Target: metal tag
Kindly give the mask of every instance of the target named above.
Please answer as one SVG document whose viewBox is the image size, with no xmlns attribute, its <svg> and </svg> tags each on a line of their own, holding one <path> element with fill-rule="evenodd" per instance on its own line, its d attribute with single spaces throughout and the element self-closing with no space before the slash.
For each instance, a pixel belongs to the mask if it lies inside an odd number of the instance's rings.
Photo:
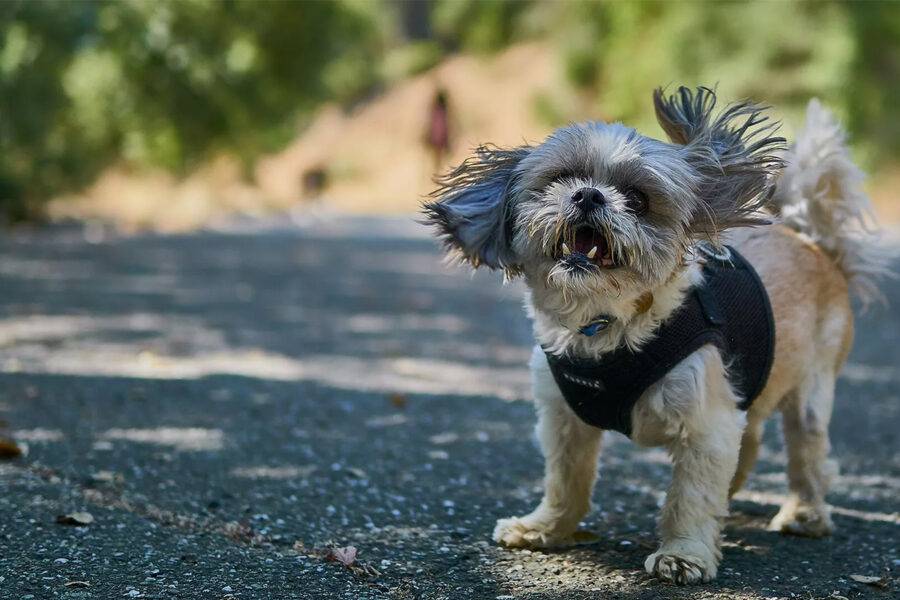
<svg viewBox="0 0 900 600">
<path fill-rule="evenodd" d="M 610 316 L 598 316 L 587 325 L 581 327 L 580 332 L 584 335 L 589 337 L 592 336 L 598 332 L 607 329 L 612 319 Z"/>
</svg>

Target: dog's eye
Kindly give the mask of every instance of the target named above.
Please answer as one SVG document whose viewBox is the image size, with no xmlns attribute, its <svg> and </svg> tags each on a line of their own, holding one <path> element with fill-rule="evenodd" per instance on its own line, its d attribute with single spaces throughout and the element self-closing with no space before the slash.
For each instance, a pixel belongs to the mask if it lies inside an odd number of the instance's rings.
<svg viewBox="0 0 900 600">
<path fill-rule="evenodd" d="M 630 211 L 639 216 L 647 212 L 649 205 L 649 201 L 645 193 L 637 189 L 632 188 L 626 191 L 626 206 Z"/>
</svg>

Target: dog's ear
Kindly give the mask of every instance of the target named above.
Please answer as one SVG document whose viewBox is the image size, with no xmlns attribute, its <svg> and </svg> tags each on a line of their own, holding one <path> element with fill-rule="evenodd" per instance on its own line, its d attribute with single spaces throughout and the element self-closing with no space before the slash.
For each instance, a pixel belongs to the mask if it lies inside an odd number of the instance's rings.
<svg viewBox="0 0 900 600">
<path fill-rule="evenodd" d="M 501 268 L 514 273 L 516 268 L 510 241 L 510 199 L 514 191 L 517 165 L 532 149 L 528 146 L 510 149 L 480 146 L 473 156 L 437 180 L 439 188 L 430 195 L 434 200 L 423 205 L 427 223 L 436 227 L 449 253 L 468 262 L 474 267 L 484 265 L 493 269 Z"/>
<path fill-rule="evenodd" d="M 657 119 L 672 142 L 684 146 L 688 157 L 699 175 L 698 189 L 699 204 L 691 222 L 692 231 L 701 236 L 714 237 L 718 231 L 734 226 L 764 224 L 771 221 L 757 212 L 767 203 L 774 174 L 784 166 L 779 154 L 785 149 L 785 139 L 774 135 L 780 123 L 766 123 L 770 119 L 762 113 L 767 107 L 748 101 L 730 104 L 717 115 L 713 116 L 716 99 L 715 91 L 699 86 L 695 92 L 682 86 L 677 92 L 666 98 L 662 89 L 657 89 L 653 95 Z"/>
</svg>

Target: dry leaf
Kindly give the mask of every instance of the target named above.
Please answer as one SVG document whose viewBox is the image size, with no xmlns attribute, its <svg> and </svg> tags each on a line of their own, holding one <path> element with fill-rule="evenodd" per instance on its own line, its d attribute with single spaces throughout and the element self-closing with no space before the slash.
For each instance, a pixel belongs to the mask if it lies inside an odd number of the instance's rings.
<svg viewBox="0 0 900 600">
<path fill-rule="evenodd" d="M 351 567 L 355 563 L 357 552 L 357 548 L 353 546 L 348 546 L 346 547 L 333 549 L 326 554 L 325 559 L 328 562 L 339 562 L 347 567 Z"/>
<path fill-rule="evenodd" d="M 874 586 L 882 587 L 886 586 L 885 578 L 878 576 L 872 576 L 858 575 L 854 574 L 850 575 L 850 579 L 856 582 Z"/>
<path fill-rule="evenodd" d="M 11 459 L 19 456 L 22 454 L 22 450 L 13 442 L 8 440 L 0 439 L 0 459 Z"/>
<path fill-rule="evenodd" d="M 599 535 L 594 532 L 587 530 L 577 530 L 573 535 L 573 541 L 577 544 L 590 544 L 598 542 L 600 538 Z"/>
<path fill-rule="evenodd" d="M 90 524 L 94 521 L 94 517 L 89 512 L 75 512 L 77 513 L 65 514 L 61 514 L 57 516 L 57 523 L 68 525 L 85 526 Z"/>
</svg>

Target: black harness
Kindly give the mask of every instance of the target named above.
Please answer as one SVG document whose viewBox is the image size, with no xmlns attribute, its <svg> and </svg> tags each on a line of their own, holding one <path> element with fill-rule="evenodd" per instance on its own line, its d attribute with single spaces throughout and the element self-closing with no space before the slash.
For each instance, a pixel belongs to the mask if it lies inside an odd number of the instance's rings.
<svg viewBox="0 0 900 600">
<path fill-rule="evenodd" d="M 584 422 L 597 427 L 616 430 L 630 436 L 632 408 L 645 390 L 691 354 L 706 344 L 715 344 L 723 354 L 732 386 L 742 399 L 738 407 L 747 410 L 766 384 L 774 355 L 775 327 L 768 295 L 755 270 L 735 249 L 725 246 L 721 254 L 709 253 L 710 260 L 703 266 L 705 283 L 688 292 L 684 304 L 659 327 L 656 336 L 635 352 L 624 346 L 598 359 L 558 356 L 545 352 L 553 376 L 568 404 Z"/>
</svg>

